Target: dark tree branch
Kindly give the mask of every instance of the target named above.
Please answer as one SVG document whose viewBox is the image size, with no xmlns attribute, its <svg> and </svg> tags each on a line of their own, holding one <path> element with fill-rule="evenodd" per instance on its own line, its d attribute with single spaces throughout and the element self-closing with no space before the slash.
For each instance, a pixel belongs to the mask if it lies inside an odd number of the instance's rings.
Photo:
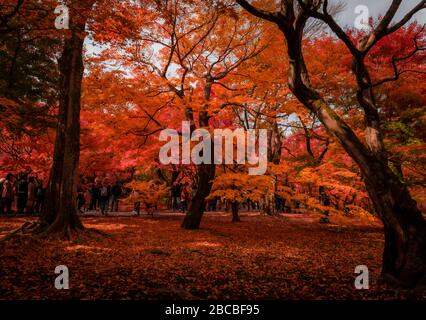
<svg viewBox="0 0 426 320">
<path fill-rule="evenodd" d="M 274 13 L 259 9 L 255 7 L 249 3 L 245 0 L 236 0 L 237 3 L 246 10 L 253 15 L 259 18 L 270 21 L 275 23 L 279 23 L 280 14 L 276 12 L 277 13 Z"/>
</svg>

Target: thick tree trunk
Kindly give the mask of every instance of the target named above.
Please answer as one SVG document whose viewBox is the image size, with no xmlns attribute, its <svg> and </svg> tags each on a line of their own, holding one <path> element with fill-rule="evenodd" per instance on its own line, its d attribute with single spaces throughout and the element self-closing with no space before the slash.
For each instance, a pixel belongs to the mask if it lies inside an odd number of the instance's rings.
<svg viewBox="0 0 426 320">
<path fill-rule="evenodd" d="M 240 222 L 241 220 L 239 214 L 239 203 L 237 202 L 232 202 L 231 206 L 232 212 L 232 222 Z"/>
<path fill-rule="evenodd" d="M 415 202 L 411 197 L 405 185 L 401 183 L 396 175 L 387 167 L 377 165 L 376 174 L 366 179 L 366 187 L 375 209 L 384 224 L 385 244 L 383 255 L 382 271 L 381 276 L 383 280 L 405 287 L 426 286 L 426 223 L 421 213 L 418 209 Z"/>
<path fill-rule="evenodd" d="M 77 202 L 76 197 L 78 174 L 78 169 L 80 146 L 80 107 L 81 85 L 83 74 L 83 61 L 82 54 L 84 38 L 73 32 L 72 36 L 65 41 L 64 50 L 59 62 L 59 66 L 61 75 L 60 90 L 59 120 L 58 125 L 57 139 L 55 145 L 54 162 L 50 178 L 51 178 L 48 195 L 48 201 L 43 219 L 49 226 L 46 232 L 58 232 L 62 231 L 65 235 L 69 235 L 71 231 L 75 231 L 83 227 L 78 215 Z"/>
<path fill-rule="evenodd" d="M 58 124 L 57 129 L 55 142 L 53 159 L 53 163 L 49 178 L 49 182 L 43 206 L 43 211 L 41 215 L 41 226 L 44 228 L 51 225 L 54 221 L 57 213 L 59 210 L 60 186 L 62 178 L 62 169 L 64 158 L 64 153 L 65 137 L 59 125 L 59 123 L 64 123 L 63 118 L 64 114 L 61 109 L 58 118 Z"/>
<path fill-rule="evenodd" d="M 200 225 L 202 217 L 204 213 L 206 205 L 206 199 L 210 193 L 212 186 L 213 181 L 215 174 L 215 165 L 209 164 L 200 164 L 197 171 L 198 179 L 198 184 L 194 196 L 192 200 L 188 211 L 182 223 L 182 227 L 186 229 L 198 229 Z"/>
<path fill-rule="evenodd" d="M 39 232 L 52 233 L 62 233 L 65 237 L 69 237 L 71 232 L 81 230 L 83 226 L 78 215 L 77 198 L 78 171 L 80 147 L 80 109 L 81 87 L 84 69 L 83 60 L 83 45 L 85 37 L 85 25 L 94 0 L 82 2 L 78 1 L 70 2 L 71 7 L 70 14 L 70 22 L 71 30 L 64 40 L 64 48 L 59 62 L 60 78 L 59 89 L 60 95 L 58 121 L 53 161 L 47 194 L 45 200 L 44 211 L 41 215 Z"/>
<path fill-rule="evenodd" d="M 214 162 L 214 142 L 212 138 L 211 143 L 211 164 L 202 164 L 197 166 L 197 184 L 195 187 L 195 192 L 188 211 L 182 223 L 181 227 L 187 229 L 198 229 L 200 225 L 202 217 L 204 213 L 206 205 L 206 199 L 209 195 L 211 191 L 216 170 Z M 209 116 L 207 111 L 208 107 L 208 102 L 210 99 L 212 84 L 212 79 L 208 78 L 204 90 L 204 98 L 206 102 L 205 110 L 200 111 L 199 116 L 199 123 L 201 127 L 209 127 Z M 191 133 L 194 127 L 193 123 L 193 117 L 192 110 L 187 110 L 187 119 L 191 121 Z"/>
</svg>

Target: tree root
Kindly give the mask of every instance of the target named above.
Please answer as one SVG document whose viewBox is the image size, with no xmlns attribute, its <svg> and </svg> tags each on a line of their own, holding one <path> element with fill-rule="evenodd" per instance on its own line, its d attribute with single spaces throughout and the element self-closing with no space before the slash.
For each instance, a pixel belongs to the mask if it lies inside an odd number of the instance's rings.
<svg viewBox="0 0 426 320">
<path fill-rule="evenodd" d="M 111 237 L 111 235 L 103 231 L 97 229 L 91 228 L 87 228 L 84 230 L 90 234 L 91 233 L 92 233 L 106 237 Z"/>
<path fill-rule="evenodd" d="M 13 230 L 6 235 L 1 239 L 0 238 L 0 243 L 5 242 L 13 238 L 25 236 L 32 236 L 40 238 L 47 238 L 51 237 L 60 240 L 64 240 L 73 241 L 76 237 L 78 242 L 82 241 L 82 235 L 85 234 L 92 237 L 92 235 L 107 237 L 111 237 L 111 235 L 103 231 L 92 228 L 85 228 L 82 226 L 78 228 L 73 228 L 70 226 L 59 226 L 53 224 L 49 225 L 41 221 L 37 221 L 35 222 L 26 222 L 21 226 Z"/>
<path fill-rule="evenodd" d="M 22 226 L 15 229 L 10 232 L 0 240 L 0 242 L 3 242 L 18 235 L 23 235 L 28 234 L 33 232 L 33 230 L 37 228 L 38 224 L 38 222 L 25 222 Z"/>
</svg>

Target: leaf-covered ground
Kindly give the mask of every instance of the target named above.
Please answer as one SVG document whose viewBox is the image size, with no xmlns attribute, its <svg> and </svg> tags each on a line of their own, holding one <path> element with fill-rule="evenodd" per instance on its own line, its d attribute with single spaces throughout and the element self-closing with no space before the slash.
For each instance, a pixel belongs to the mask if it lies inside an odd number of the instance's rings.
<svg viewBox="0 0 426 320">
<path fill-rule="evenodd" d="M 201 230 L 189 231 L 179 228 L 183 216 L 162 214 L 154 217 L 89 217 L 83 219 L 85 226 L 104 231 L 109 236 L 89 234 L 72 241 L 62 241 L 29 237 L 18 237 L 0 244 L 0 299 L 192 299 L 365 299 L 426 298 L 426 294 L 419 292 L 396 291 L 376 284 L 380 269 L 381 254 L 384 243 L 381 226 L 378 222 L 349 219 L 332 220 L 330 225 L 319 224 L 317 215 L 291 215 L 276 217 L 243 214 L 241 223 L 231 223 L 228 214 L 205 214 Z M 356 265 L 367 265 L 370 272 L 370 290 L 355 290 L 354 285 L 354 270 Z M 58 290 L 54 288 L 55 268 L 59 265 L 66 265 L 70 271 L 70 290 Z M 31 218 L 0 218 L 0 237 Z"/>
</svg>

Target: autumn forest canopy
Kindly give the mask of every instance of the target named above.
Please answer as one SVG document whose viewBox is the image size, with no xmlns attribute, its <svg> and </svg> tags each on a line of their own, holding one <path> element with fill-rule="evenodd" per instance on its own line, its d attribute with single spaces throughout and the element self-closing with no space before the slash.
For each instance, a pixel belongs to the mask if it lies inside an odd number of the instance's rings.
<svg viewBox="0 0 426 320">
<path fill-rule="evenodd" d="M 417 13 L 426 11 L 426 1 L 411 1 L 408 10 L 401 15 L 401 0 L 389 1 L 380 16 L 370 17 L 363 29 L 339 23 L 339 17 L 347 12 L 346 2 L 313 0 L 270 1 L 220 0 L 67 0 L 59 12 L 57 0 L 1 0 L 0 13 L 0 216 L 13 210 L 25 214 L 10 228 L 10 220 L 0 217 L 5 238 L 0 245 L 9 246 L 19 236 L 54 243 L 88 234 L 110 241 L 108 231 L 84 215 L 117 215 L 117 223 L 132 223 L 119 215 L 124 213 L 149 214 L 155 217 L 141 220 L 145 227 L 176 234 L 177 243 L 185 243 L 188 229 L 202 233 L 214 225 L 242 240 L 259 225 L 271 230 L 271 252 L 281 252 L 279 231 L 309 233 L 294 221 L 309 221 L 315 233 L 322 234 L 337 224 L 376 226 L 383 241 L 371 251 L 378 263 L 378 276 L 387 285 L 408 288 L 426 286 L 426 113 L 426 27 L 415 18 Z M 219 128 L 233 134 L 229 141 L 212 141 L 205 149 L 195 149 L 198 156 L 218 157 L 212 150 L 223 151 L 228 161 L 203 163 L 181 161 L 186 147 L 189 152 L 207 138 L 189 138 L 197 129 L 212 136 Z M 177 142 L 177 162 L 164 162 L 173 152 L 160 152 L 172 140 Z M 258 163 L 249 162 L 245 155 L 251 136 Z M 26 205 L 19 206 L 22 180 L 33 189 L 25 197 Z M 251 173 L 265 158 L 264 172 L 256 176 Z M 266 297 L 247 288 L 249 297 Z M 141 229 L 146 243 L 154 241 Z M 176 134 L 165 138 L 165 129 Z M 222 246 L 232 245 L 223 237 Z M 129 231 L 129 239 L 140 237 Z M 185 127 L 190 135 L 185 144 Z M 168 259 L 157 252 L 157 259 Z"/>
</svg>

